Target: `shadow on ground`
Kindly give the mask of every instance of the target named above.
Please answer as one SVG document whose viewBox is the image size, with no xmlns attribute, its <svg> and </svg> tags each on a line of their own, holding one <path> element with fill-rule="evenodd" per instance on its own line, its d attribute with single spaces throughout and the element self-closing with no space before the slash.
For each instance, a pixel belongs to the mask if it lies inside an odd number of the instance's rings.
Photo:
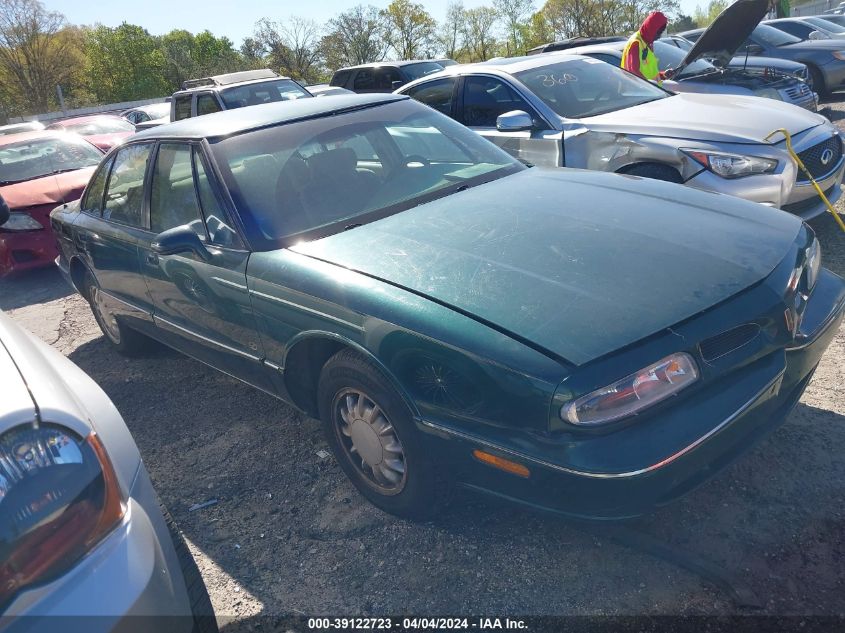
<svg viewBox="0 0 845 633">
<path fill-rule="evenodd" d="M 364 501 L 330 458 L 322 460 L 315 453 L 325 447 L 318 422 L 304 417 L 273 398 L 173 352 L 159 352 L 138 360 L 119 357 L 99 338 L 80 347 L 69 356 L 104 388 L 128 422 L 159 492 L 190 540 L 231 578 L 209 586 L 213 594 L 225 596 L 226 615 L 240 618 L 226 630 L 245 630 L 262 622 L 260 615 L 376 614 L 711 614 L 748 613 L 702 579 L 667 562 L 619 545 L 559 518 L 492 504 L 473 496 L 459 495 L 447 513 L 434 522 L 413 524 L 382 513 Z M 845 611 L 845 570 L 835 562 L 845 555 L 844 491 L 845 467 L 840 457 L 845 451 L 845 416 L 799 403 L 787 423 L 730 468 L 677 503 L 628 524 L 633 529 L 645 531 L 670 546 L 705 557 L 758 595 L 767 614 L 835 614 Z M 218 505 L 190 513 L 189 505 L 215 498 Z"/>
<path fill-rule="evenodd" d="M 0 279 L 0 310 L 6 311 L 16 309 L 28 305 L 42 303 L 65 297 L 75 292 L 61 275 L 56 267 L 50 267 L 16 274 Z"/>
</svg>

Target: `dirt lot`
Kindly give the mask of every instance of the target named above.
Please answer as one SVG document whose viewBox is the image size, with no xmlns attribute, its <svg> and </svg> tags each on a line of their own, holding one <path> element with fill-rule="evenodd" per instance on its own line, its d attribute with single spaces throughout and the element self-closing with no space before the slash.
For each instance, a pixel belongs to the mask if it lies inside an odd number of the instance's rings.
<svg viewBox="0 0 845 633">
<path fill-rule="evenodd" d="M 233 628 L 260 627 L 259 615 L 296 614 L 523 614 L 706 614 L 845 615 L 845 382 L 845 328 L 840 330 L 807 391 L 787 423 L 743 459 L 685 499 L 631 525 L 675 549 L 705 557 L 756 594 L 763 611 L 738 607 L 728 595 L 697 575 L 631 547 L 620 546 L 559 519 L 490 505 L 471 497 L 457 499 L 450 513 L 433 523 L 412 524 L 381 513 L 361 498 L 331 459 L 321 460 L 315 453 L 325 447 L 318 424 L 272 398 L 169 350 L 158 350 L 139 360 L 120 357 L 105 343 L 84 300 L 71 293 L 53 269 L 0 282 L 0 308 L 74 360 L 102 386 L 121 411 L 133 433 L 156 486 L 191 543 L 221 621 Z M 825 265 L 845 276 L 845 238 L 828 215 L 813 222 L 822 244 Z M 215 506 L 189 513 L 191 504 L 217 498 Z M 833 103 L 833 119 L 845 114 L 845 104 Z"/>
</svg>

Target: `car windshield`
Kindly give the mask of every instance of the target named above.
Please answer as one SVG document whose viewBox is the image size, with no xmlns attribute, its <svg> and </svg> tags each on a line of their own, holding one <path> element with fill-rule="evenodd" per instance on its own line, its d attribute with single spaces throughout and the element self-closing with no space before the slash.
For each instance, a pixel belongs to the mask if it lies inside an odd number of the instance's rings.
<svg viewBox="0 0 845 633">
<path fill-rule="evenodd" d="M 686 56 L 685 52 L 675 46 L 657 40 L 654 44 L 654 51 L 659 63 L 660 70 L 664 71 L 670 68 L 678 68 Z M 707 73 L 714 72 L 718 70 L 713 64 L 703 59 L 698 59 L 684 68 L 679 76 L 686 76 L 699 75 Z"/>
<path fill-rule="evenodd" d="M 66 123 L 56 127 L 85 136 L 104 134 L 128 132 L 133 132 L 136 128 L 130 123 L 122 119 L 116 118 L 114 119 L 102 119 L 92 120 L 75 123 Z"/>
<path fill-rule="evenodd" d="M 0 146 L 0 185 L 6 185 L 35 179 L 50 175 L 97 165 L 102 157 L 102 153 L 88 142 L 78 137 L 69 136 L 65 138 L 57 137 L 39 138 L 7 144 Z"/>
<path fill-rule="evenodd" d="M 777 47 L 801 42 L 802 40 L 796 37 L 778 29 L 764 24 L 759 24 L 752 32 L 753 37 L 762 41 L 767 45 Z"/>
<path fill-rule="evenodd" d="M 804 20 L 810 24 L 826 31 L 839 34 L 845 32 L 845 28 L 826 19 L 815 17 L 808 17 Z"/>
<path fill-rule="evenodd" d="M 596 59 L 582 58 L 573 58 L 552 63 L 516 73 L 515 76 L 562 118 L 582 118 L 620 110 L 670 96 L 666 92 L 647 81 L 641 79 L 615 66 Z"/>
<path fill-rule="evenodd" d="M 449 118 L 413 100 L 367 105 L 354 111 L 248 132 L 210 144 L 238 210 L 251 243 L 255 250 L 270 250 L 335 233 L 408 209 L 422 203 L 524 169 L 522 165 L 494 145 Z"/>
<path fill-rule="evenodd" d="M 405 65 L 402 68 L 403 72 L 407 75 L 410 81 L 415 80 L 427 75 L 443 70 L 444 66 L 440 63 L 431 61 Z"/>
<path fill-rule="evenodd" d="M 293 100 L 300 98 L 307 98 L 313 96 L 294 81 L 289 79 L 279 79 L 270 81 L 253 83 L 228 88 L 221 91 L 221 97 L 227 109 L 231 109 L 248 106 L 274 102 Z"/>
</svg>

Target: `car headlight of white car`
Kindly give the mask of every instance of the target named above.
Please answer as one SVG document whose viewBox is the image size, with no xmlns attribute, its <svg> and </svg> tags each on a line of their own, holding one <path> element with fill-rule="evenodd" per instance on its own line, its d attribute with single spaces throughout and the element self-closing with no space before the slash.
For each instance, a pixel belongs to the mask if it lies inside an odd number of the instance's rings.
<svg viewBox="0 0 845 633">
<path fill-rule="evenodd" d="M 773 173 L 778 165 L 777 160 L 761 157 L 694 149 L 682 148 L 681 151 L 690 158 L 710 171 L 726 179 L 738 178 L 751 175 Z"/>
</svg>

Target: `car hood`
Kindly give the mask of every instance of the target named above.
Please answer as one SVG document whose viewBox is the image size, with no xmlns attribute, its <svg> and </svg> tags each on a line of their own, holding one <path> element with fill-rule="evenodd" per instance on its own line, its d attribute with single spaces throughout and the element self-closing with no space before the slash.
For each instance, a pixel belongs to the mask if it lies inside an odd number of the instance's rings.
<svg viewBox="0 0 845 633">
<path fill-rule="evenodd" d="M 795 73 L 803 69 L 805 65 L 799 62 L 769 57 L 757 56 L 736 55 L 730 61 L 727 67 L 731 69 L 752 68 L 762 68 L 767 67 L 782 72 Z"/>
<path fill-rule="evenodd" d="M 618 134 L 633 134 L 727 143 L 764 143 L 763 139 L 775 129 L 786 128 L 792 136 L 823 123 L 827 120 L 808 111 L 777 100 L 737 95 L 680 93 L 667 98 L 597 116 L 582 119 L 582 123 L 592 131 L 612 132 Z"/>
<path fill-rule="evenodd" d="M 679 69 L 700 58 L 710 59 L 720 66 L 726 66 L 737 50 L 752 32 L 769 10 L 769 0 L 737 0 L 726 8 L 702 34 L 685 57 Z"/>
<path fill-rule="evenodd" d="M 37 206 L 62 204 L 79 198 L 97 166 L 92 166 L 74 171 L 39 178 L 28 181 L 0 187 L 0 193 L 6 201 L 11 210 Z"/>
<path fill-rule="evenodd" d="M 578 366 L 672 326 L 724 300 L 765 278 L 786 255 L 802 225 L 796 217 L 736 198 L 693 190 L 669 183 L 591 171 L 533 168 L 335 235 L 292 247 L 293 251 L 377 278 L 439 302 L 500 330 L 553 356 Z"/>
<path fill-rule="evenodd" d="M 125 139 L 134 134 L 134 132 L 117 132 L 111 133 L 90 135 L 83 137 L 88 141 L 103 151 L 107 151 L 116 145 L 121 144 Z"/>
</svg>

